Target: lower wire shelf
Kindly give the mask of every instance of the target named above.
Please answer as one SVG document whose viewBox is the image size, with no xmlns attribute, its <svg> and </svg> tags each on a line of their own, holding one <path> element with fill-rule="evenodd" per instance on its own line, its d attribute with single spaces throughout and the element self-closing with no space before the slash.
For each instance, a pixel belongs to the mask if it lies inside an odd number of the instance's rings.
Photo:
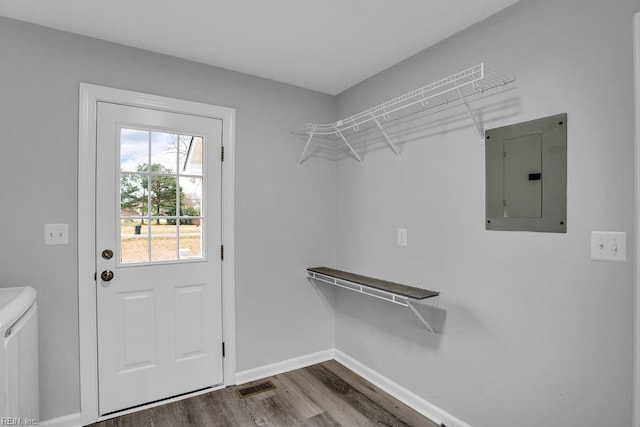
<svg viewBox="0 0 640 427">
<path fill-rule="evenodd" d="M 373 278 L 326 267 L 315 267 L 307 269 L 307 278 L 312 281 L 314 280 L 373 297 L 407 307 L 415 314 L 428 330 L 431 334 L 435 335 L 436 333 L 432 325 L 419 313 L 414 304 L 420 301 L 438 297 L 440 293 L 436 291 L 419 288 L 398 283 Z"/>
</svg>

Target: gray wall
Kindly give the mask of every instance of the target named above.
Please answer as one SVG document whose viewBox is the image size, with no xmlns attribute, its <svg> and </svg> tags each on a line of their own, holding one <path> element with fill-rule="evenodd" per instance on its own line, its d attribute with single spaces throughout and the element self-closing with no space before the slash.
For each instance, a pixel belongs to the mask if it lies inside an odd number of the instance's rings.
<svg viewBox="0 0 640 427">
<path fill-rule="evenodd" d="M 633 132 L 631 16 L 640 9 L 636 1 L 522 0 L 518 4 L 348 90 L 335 99 L 325 95 L 237 73 L 0 18 L 0 104 L 2 204 L 4 216 L 0 226 L 0 286 L 31 285 L 39 291 L 42 420 L 79 411 L 77 316 L 77 98 L 79 81 L 228 106 L 237 108 L 236 222 L 236 263 L 238 366 L 239 371 L 331 347 L 336 347 L 475 427 L 631 425 L 633 287 L 631 262 L 616 264 L 589 260 L 589 233 L 593 230 L 633 231 Z M 395 127 L 391 134 L 402 142 L 403 157 L 398 161 L 376 136 L 355 143 L 365 153 L 363 166 L 348 158 L 335 163 L 313 159 L 300 168 L 294 167 L 303 142 L 287 131 L 307 121 L 324 122 L 353 113 L 481 61 L 517 78 L 516 88 L 473 104 L 489 128 L 563 112 L 569 113 L 568 234 L 484 231 L 484 148 L 469 120 L 457 109 Z M 302 278 L 305 266 L 337 263 L 340 268 L 442 290 L 439 307 L 447 313 L 442 334 L 431 338 L 408 310 L 340 291 L 334 320 L 330 294 L 319 293 Z M 44 247 L 42 225 L 51 222 L 70 223 L 70 246 Z M 395 228 L 408 227 L 408 248 L 395 247 Z"/>
<path fill-rule="evenodd" d="M 79 374 L 77 290 L 77 202 L 78 84 L 84 82 L 237 108 L 236 221 L 236 296 L 238 371 L 333 347 L 333 309 L 304 279 L 304 269 L 311 264 L 332 264 L 335 260 L 335 163 L 313 161 L 298 169 L 295 163 L 304 143 L 287 132 L 310 120 L 334 121 L 335 98 L 283 84 L 6 19 L 0 17 L 0 121 L 2 152 L 0 156 L 1 203 L 3 215 L 0 225 L 0 286 L 27 285 L 37 288 L 40 311 L 41 418 L 45 420 L 79 411 Z M 70 223 L 70 246 L 43 246 L 43 227 L 45 223 Z"/>
<path fill-rule="evenodd" d="M 442 290 L 438 306 L 447 312 L 442 335 L 430 337 L 408 310 L 342 291 L 336 297 L 336 347 L 475 427 L 592 426 L 627 426 L 631 425 L 633 293 L 633 247 L 629 247 L 629 261 L 621 264 L 590 261 L 589 247 L 591 230 L 625 230 L 631 243 L 633 234 L 633 138 L 632 15 L 640 9 L 637 0 L 561 0 L 555 1 L 523 0 L 508 9 L 367 80 L 338 96 L 338 114 L 341 118 L 482 61 L 518 79 L 515 89 L 472 104 L 487 121 L 487 128 L 568 112 L 568 234 L 484 231 L 484 148 L 463 108 L 394 128 L 391 134 L 404 143 L 400 161 L 374 137 L 355 142 L 365 153 L 363 166 L 348 158 L 338 164 L 338 266 L 347 270 Z M 395 228 L 408 228 L 408 248 L 395 247 Z"/>
</svg>

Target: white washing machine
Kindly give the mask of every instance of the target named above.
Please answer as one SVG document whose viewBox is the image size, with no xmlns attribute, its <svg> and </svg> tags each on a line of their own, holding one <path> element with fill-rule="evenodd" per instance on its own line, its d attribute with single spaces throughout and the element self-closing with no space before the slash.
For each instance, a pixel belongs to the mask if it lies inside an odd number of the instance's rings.
<svg viewBox="0 0 640 427">
<path fill-rule="evenodd" d="M 38 356 L 38 328 L 36 296 L 36 291 L 30 287 L 15 287 L 11 288 L 0 288 L 0 339 L 2 343 L 0 350 L 0 417 L 8 417 L 10 422 L 17 421 L 17 425 L 35 425 L 39 420 L 39 379 Z"/>
</svg>

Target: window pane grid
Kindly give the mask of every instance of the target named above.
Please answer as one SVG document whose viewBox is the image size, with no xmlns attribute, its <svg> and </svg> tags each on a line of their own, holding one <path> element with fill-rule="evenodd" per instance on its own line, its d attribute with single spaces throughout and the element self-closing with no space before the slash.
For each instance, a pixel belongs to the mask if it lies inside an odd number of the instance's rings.
<svg viewBox="0 0 640 427">
<path fill-rule="evenodd" d="M 203 234 L 205 219 L 203 212 L 203 183 L 204 137 L 181 135 L 155 131 L 122 128 L 121 133 L 120 156 L 120 222 L 121 262 L 125 264 L 162 262 L 204 258 Z"/>
</svg>

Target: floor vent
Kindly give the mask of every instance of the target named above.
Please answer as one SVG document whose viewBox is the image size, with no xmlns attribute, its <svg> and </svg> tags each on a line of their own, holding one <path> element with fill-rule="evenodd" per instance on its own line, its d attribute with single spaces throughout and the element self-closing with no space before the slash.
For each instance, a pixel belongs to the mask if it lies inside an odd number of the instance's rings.
<svg viewBox="0 0 640 427">
<path fill-rule="evenodd" d="M 243 388 L 236 389 L 237 394 L 240 398 L 244 398 L 260 393 L 276 389 L 276 387 L 271 381 L 267 381 L 255 385 Z"/>
</svg>

